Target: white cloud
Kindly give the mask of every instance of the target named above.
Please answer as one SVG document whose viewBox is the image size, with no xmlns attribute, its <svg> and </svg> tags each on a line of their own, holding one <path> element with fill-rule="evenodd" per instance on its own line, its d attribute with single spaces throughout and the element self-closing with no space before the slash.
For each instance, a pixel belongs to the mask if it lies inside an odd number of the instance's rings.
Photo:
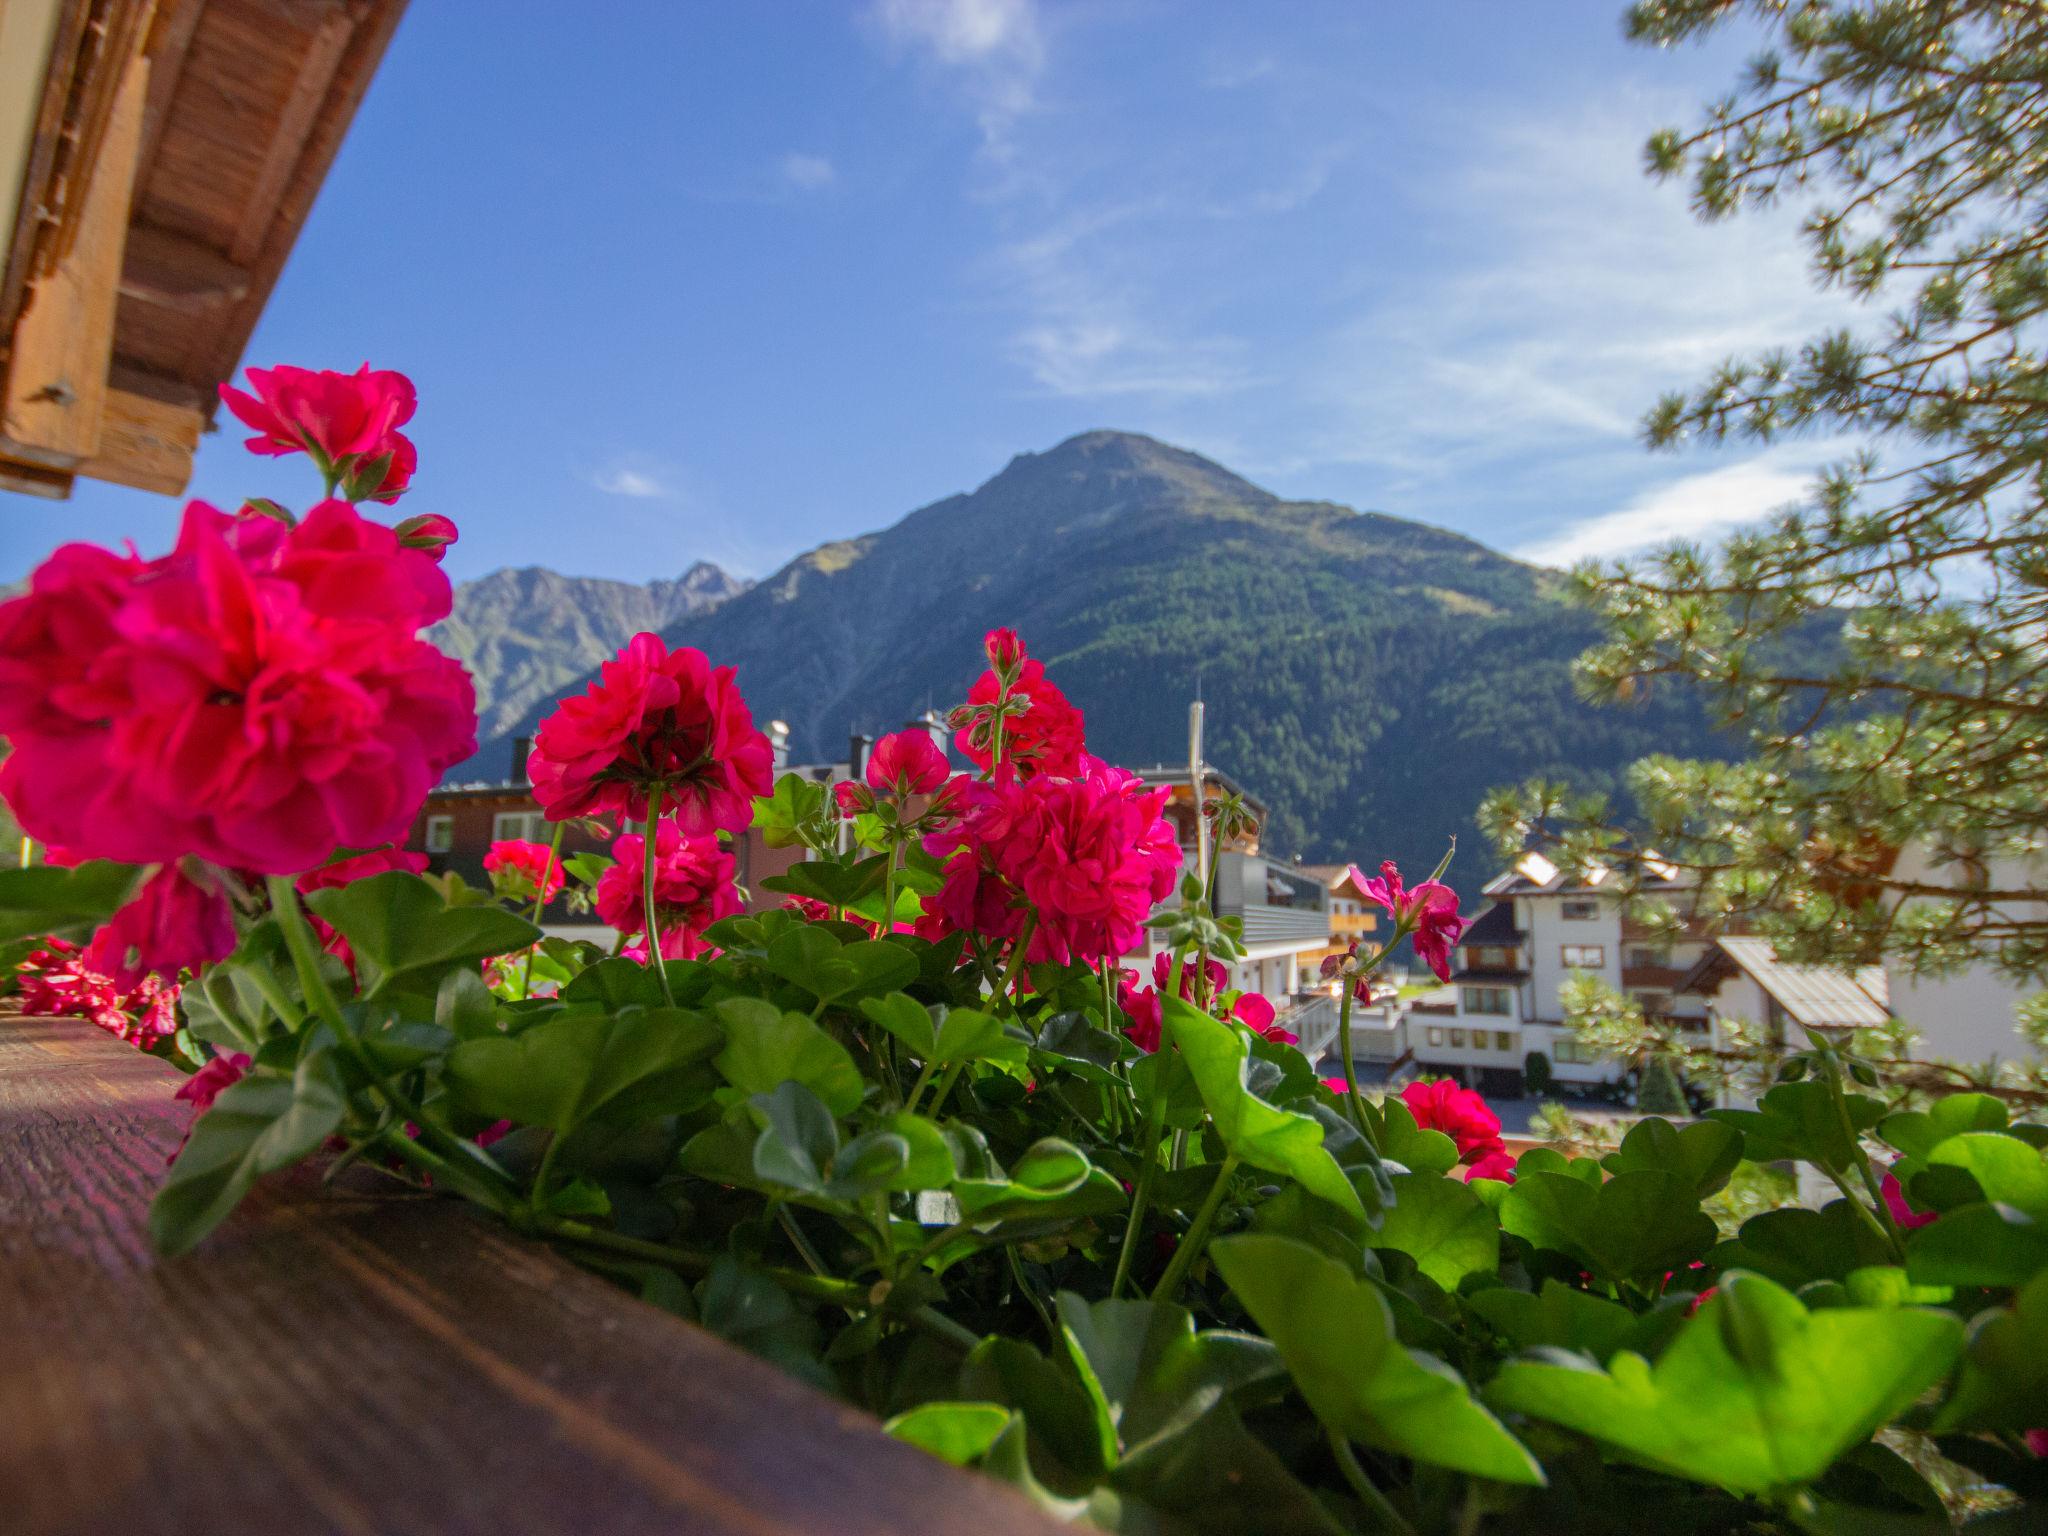
<svg viewBox="0 0 2048 1536">
<path fill-rule="evenodd" d="M 1512 553 L 1534 563 L 1563 566 L 1589 559 L 1604 559 L 1683 541 L 1710 541 L 1807 497 L 1822 459 L 1813 446 L 1802 444 L 1793 449 L 1773 451 L 1742 462 L 1684 476 L 1647 490 L 1616 510 L 1601 513 L 1515 548 Z"/>
<path fill-rule="evenodd" d="M 792 186 L 803 191 L 816 191 L 831 185 L 836 178 L 836 170 L 831 160 L 823 156 L 793 151 L 783 157 L 780 168 L 783 179 Z"/>
<path fill-rule="evenodd" d="M 621 465 L 592 475 L 592 484 L 599 490 L 608 494 L 637 499 L 658 499 L 671 495 L 668 487 L 656 476 L 644 471 Z"/>
<path fill-rule="evenodd" d="M 950 72 L 972 103 L 982 135 L 984 152 L 994 164 L 1003 164 L 1016 154 L 1014 135 L 1018 121 L 1037 108 L 1037 82 L 1045 62 L 1044 36 L 1035 0 L 876 0 L 870 15 L 891 46 L 922 54 Z"/>
</svg>

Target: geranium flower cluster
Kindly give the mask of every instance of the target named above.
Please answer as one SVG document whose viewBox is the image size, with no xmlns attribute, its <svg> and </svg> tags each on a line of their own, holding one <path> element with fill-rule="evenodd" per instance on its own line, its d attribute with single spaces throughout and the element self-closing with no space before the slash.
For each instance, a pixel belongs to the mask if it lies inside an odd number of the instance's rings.
<svg viewBox="0 0 2048 1536">
<path fill-rule="evenodd" d="M 1083 754 L 1076 775 L 1002 776 L 987 784 L 957 778 L 950 793 L 960 819 L 926 839 L 926 851 L 946 860 L 943 887 L 931 903 L 922 931 L 942 933 L 962 928 L 1004 944 L 1016 941 L 1030 923 L 1026 960 L 1099 966 L 1139 947 L 1146 917 L 1173 891 L 1183 860 L 1173 827 L 1162 814 L 1169 790 L 1147 790 L 1137 776 Z"/>
<path fill-rule="evenodd" d="M 634 636 L 582 695 L 566 699 L 539 726 L 527 768 L 535 796 L 550 821 L 609 813 L 628 821 L 645 819 L 652 796 L 691 835 L 744 831 L 752 820 L 752 801 L 772 790 L 773 750 L 754 722 L 730 667 L 713 667 L 702 651 L 686 647 L 671 651 L 658 635 L 643 633 Z"/>
<path fill-rule="evenodd" d="M 147 1049 L 172 1036 L 177 1030 L 176 1002 L 179 988 L 154 975 L 145 975 L 133 987 L 125 987 L 92 965 L 85 948 L 51 936 L 25 957 L 17 972 L 18 995 L 24 1012 L 32 1016 L 84 1018 L 128 1043 Z"/>
<path fill-rule="evenodd" d="M 1402 1089 L 1401 1098 L 1421 1129 L 1441 1131 L 1455 1142 L 1466 1180 L 1484 1178 L 1513 1182 L 1515 1160 L 1504 1145 L 1500 1120 L 1478 1093 L 1447 1079 L 1428 1082 L 1411 1082 Z"/>
<path fill-rule="evenodd" d="M 349 500 L 325 499 L 299 521 L 271 503 L 249 503 L 237 517 L 191 502 L 172 553 L 153 560 L 80 543 L 61 548 L 33 574 L 27 594 L 0 606 L 0 731 L 14 748 L 0 772 L 0 789 L 26 832 L 71 856 L 161 866 L 109 928 L 102 949 L 123 978 L 149 968 L 166 975 L 223 957 L 233 946 L 228 877 L 300 874 L 341 853 L 403 839 L 428 789 L 476 746 L 474 693 L 466 671 L 418 635 L 450 611 L 451 588 L 437 561 L 455 531 L 445 518 L 413 518 L 404 532 L 363 519 Z M 227 405 L 260 432 L 250 446 L 263 453 L 307 452 L 347 497 L 395 498 L 411 477 L 411 446 L 397 430 L 413 413 L 412 386 L 401 375 L 365 369 L 354 375 L 291 369 L 251 370 L 254 394 L 224 389 Z"/>
<path fill-rule="evenodd" d="M 1046 675 L 1044 663 L 1030 656 L 1013 630 L 999 629 L 989 632 L 983 646 L 991 666 L 971 685 L 966 703 L 954 712 L 957 748 L 979 768 L 1000 778 L 1038 775 L 1074 776 L 1082 773 L 1085 750 L 1084 716 Z"/>
<path fill-rule="evenodd" d="M 1172 953 L 1162 951 L 1154 957 L 1151 987 L 1139 986 L 1139 972 L 1122 969 L 1118 974 L 1118 1005 L 1130 1020 L 1123 1033 L 1146 1054 L 1159 1050 L 1163 1035 L 1163 1006 L 1160 998 L 1172 986 Z M 1298 1044 L 1299 1035 L 1275 1023 L 1275 1011 L 1271 1001 L 1256 993 L 1243 993 L 1232 1004 L 1228 1015 L 1253 1033 L 1275 1043 Z M 1206 962 L 1207 996 L 1213 1001 L 1220 999 L 1229 983 L 1228 967 L 1213 959 Z M 1196 1002 L 1197 963 L 1188 961 L 1183 965 L 1178 994 L 1185 1001 Z"/>
<path fill-rule="evenodd" d="M 482 862 L 483 870 L 492 876 L 496 887 L 501 893 L 523 902 L 538 900 L 544 905 L 555 900 L 565 885 L 566 875 L 561 862 L 547 846 L 521 838 L 493 841 Z"/>
<path fill-rule="evenodd" d="M 714 836 L 686 834 L 674 821 L 663 819 L 657 824 L 654 877 L 655 916 L 661 935 L 661 953 L 665 959 L 692 959 L 705 951 L 700 936 L 709 925 L 742 909 L 734 883 L 734 858 Z M 599 877 L 595 890 L 595 907 L 599 918 L 622 934 L 645 934 L 648 922 L 643 891 L 646 871 L 644 836 L 627 833 L 611 845 L 616 862 Z"/>
</svg>

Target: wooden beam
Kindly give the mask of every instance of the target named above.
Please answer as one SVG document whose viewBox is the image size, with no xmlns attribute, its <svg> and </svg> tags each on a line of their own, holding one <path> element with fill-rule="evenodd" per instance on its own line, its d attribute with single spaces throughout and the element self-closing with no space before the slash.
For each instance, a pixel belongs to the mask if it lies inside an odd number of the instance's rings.
<svg viewBox="0 0 2048 1536">
<path fill-rule="evenodd" d="M 281 111 L 228 253 L 230 261 L 240 267 L 249 264 L 263 248 L 283 193 L 305 150 L 355 30 L 355 18 L 347 11 L 335 10 L 322 19 L 303 55 L 294 82 Z"/>
<path fill-rule="evenodd" d="M 54 469 L 69 469 L 98 453 L 114 339 L 114 320 L 133 189 L 133 176 L 149 76 L 149 61 L 139 55 L 131 57 L 95 163 L 73 246 L 54 271 L 35 283 L 16 331 L 0 413 L 0 455 Z"/>
<path fill-rule="evenodd" d="M 151 83 L 137 160 L 136 183 L 138 194 L 145 188 L 163 139 L 164 131 L 202 11 L 206 0 L 160 0 L 144 50 L 152 60 Z"/>
<path fill-rule="evenodd" d="M 0 490 L 55 500 L 68 499 L 72 492 L 73 478 L 71 473 L 16 462 L 0 456 Z"/>
<path fill-rule="evenodd" d="M 77 465 L 77 476 L 115 483 L 165 495 L 181 495 L 190 481 L 194 455 L 206 421 L 198 409 L 167 403 L 119 389 L 109 389 L 98 453 Z"/>
<path fill-rule="evenodd" d="M 153 225 L 137 223 L 129 229 L 120 282 L 120 294 L 136 300 L 189 313 L 209 311 L 239 301 L 249 293 L 250 274 L 216 250 L 190 238 Z"/>
</svg>

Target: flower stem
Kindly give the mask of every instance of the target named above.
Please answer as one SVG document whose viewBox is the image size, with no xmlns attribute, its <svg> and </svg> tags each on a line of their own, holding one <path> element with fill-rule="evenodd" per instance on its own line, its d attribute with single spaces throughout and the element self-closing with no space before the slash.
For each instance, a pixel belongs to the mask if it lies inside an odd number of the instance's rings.
<svg viewBox="0 0 2048 1536">
<path fill-rule="evenodd" d="M 997 1000 L 1014 1016 L 1017 1011 L 1012 996 L 1015 984 L 1025 964 L 1025 957 L 1037 923 L 1036 910 L 1027 912 L 1014 943 L 1009 964 L 1000 984 Z"/>
<path fill-rule="evenodd" d="M 1358 1461 L 1346 1438 L 1333 1430 L 1328 1432 L 1329 1443 L 1340 1470 L 1358 1497 L 1384 1528 L 1401 1536 L 1416 1536 L 1414 1529 L 1394 1508 L 1383 1493 L 1373 1484 Z"/>
<path fill-rule="evenodd" d="M 655 901 L 656 887 L 657 827 L 664 786 L 658 781 L 649 788 L 643 839 L 643 917 L 649 964 L 656 971 L 665 1003 L 673 1009 L 675 1001 L 661 948 L 660 927 Z"/>
<path fill-rule="evenodd" d="M 1132 1204 L 1110 1289 L 1111 1299 L 1120 1296 L 1129 1276 L 1152 1190 L 1159 1171 L 1159 1143 L 1164 1111 L 1164 1091 L 1147 1108 L 1141 1137 L 1145 1160 L 1133 1193 Z"/>
<path fill-rule="evenodd" d="M 1354 1059 L 1354 1048 L 1350 1024 L 1355 983 L 1347 976 L 1343 981 L 1339 1013 L 1339 1039 L 1343 1072 L 1347 1088 L 1347 1107 L 1354 1123 L 1363 1135 L 1365 1131 L 1365 1119 Z"/>
<path fill-rule="evenodd" d="M 548 884 L 558 861 L 565 823 L 557 821 L 554 826 L 547 860 L 539 880 L 535 899 L 529 920 L 537 928 L 540 924 L 541 914 L 546 901 Z M 522 979 L 521 1001 L 530 997 L 534 951 L 529 947 Z"/>
<path fill-rule="evenodd" d="M 1166 1271 L 1151 1294 L 1151 1301 L 1173 1301 L 1186 1274 L 1206 1244 L 1209 1231 L 1239 1164 L 1237 1154 L 1230 1154 L 1220 1166 L 1217 1177 L 1189 1229 L 1176 1249 Z"/>
</svg>

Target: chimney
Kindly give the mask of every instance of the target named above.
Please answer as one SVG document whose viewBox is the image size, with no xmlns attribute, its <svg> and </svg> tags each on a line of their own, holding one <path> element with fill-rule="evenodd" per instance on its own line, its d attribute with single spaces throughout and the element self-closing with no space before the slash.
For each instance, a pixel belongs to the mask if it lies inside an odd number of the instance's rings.
<svg viewBox="0 0 2048 1536">
<path fill-rule="evenodd" d="M 527 764 L 533 745 L 532 737 L 514 737 L 512 744 L 510 770 L 507 782 L 512 785 L 523 786 L 529 782 Z"/>
<path fill-rule="evenodd" d="M 861 733 L 856 732 L 851 734 L 849 742 L 848 763 L 851 778 L 858 780 L 863 777 L 867 766 L 869 749 L 872 745 L 873 738 Z"/>
<path fill-rule="evenodd" d="M 771 720 L 767 732 L 773 755 L 773 768 L 778 774 L 788 766 L 790 728 L 786 722 L 779 720 Z"/>
</svg>

